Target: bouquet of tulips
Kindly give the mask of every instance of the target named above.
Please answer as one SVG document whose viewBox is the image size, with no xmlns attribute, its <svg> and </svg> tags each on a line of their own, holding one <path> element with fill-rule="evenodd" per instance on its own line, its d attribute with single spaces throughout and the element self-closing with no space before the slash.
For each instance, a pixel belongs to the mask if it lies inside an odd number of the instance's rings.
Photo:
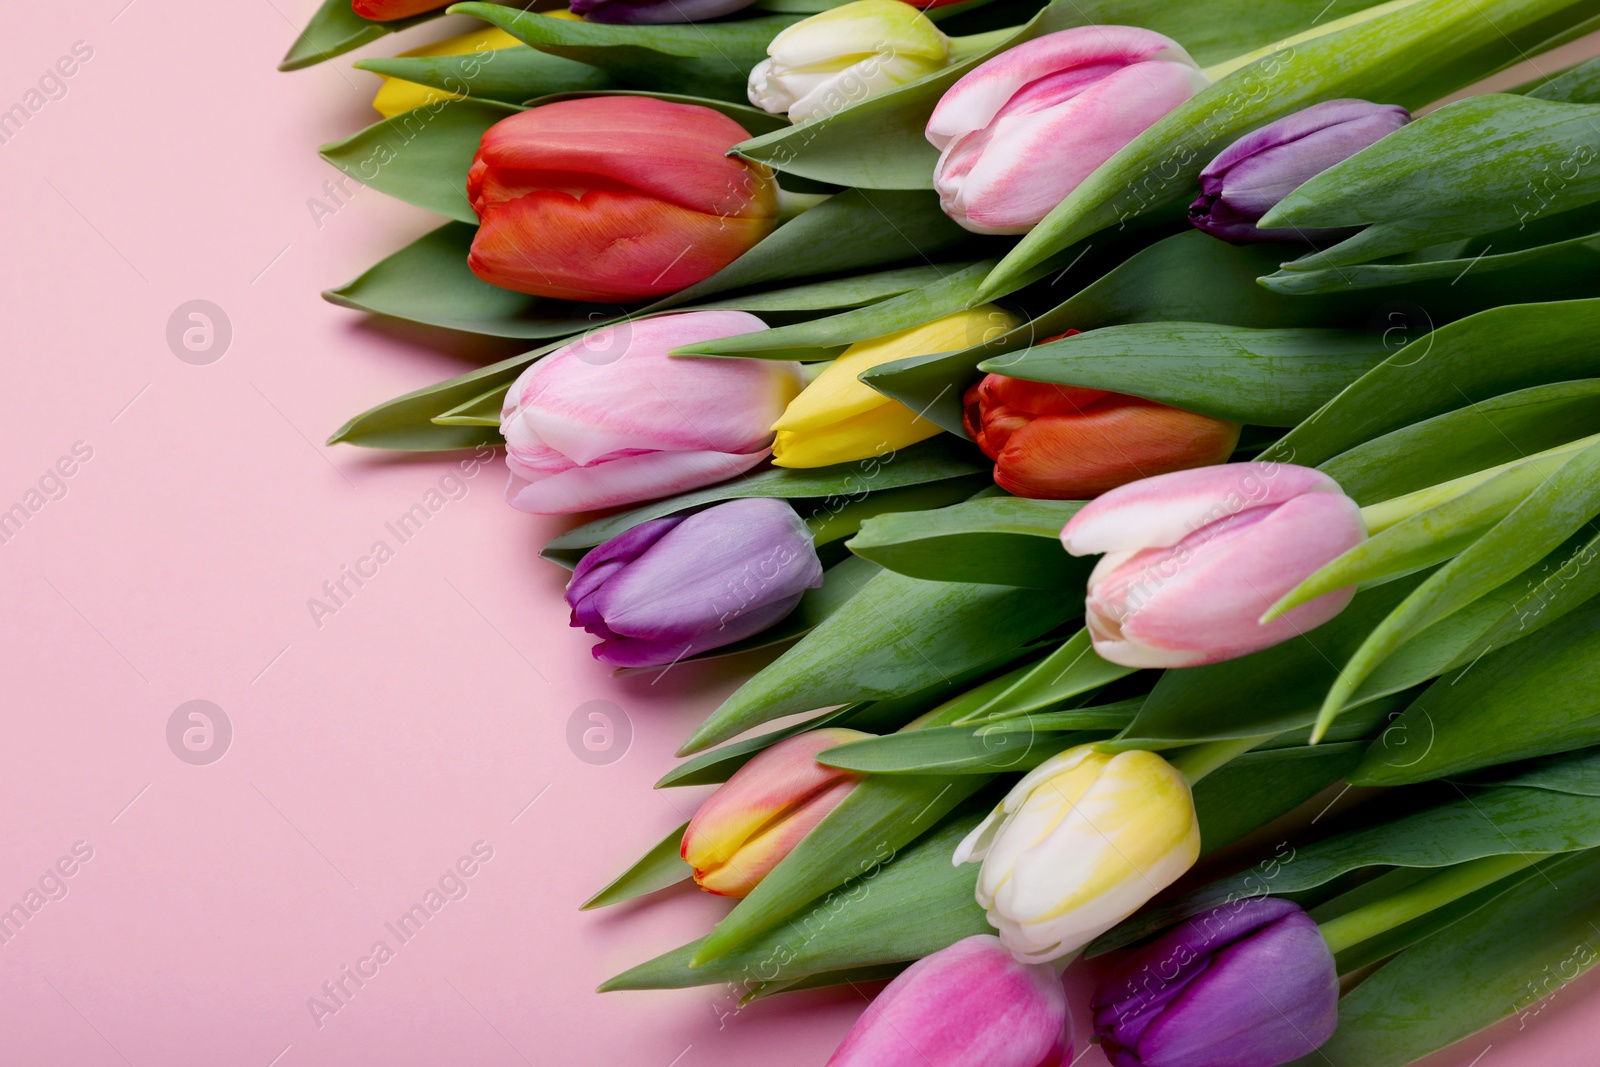
<svg viewBox="0 0 1600 1067">
<path fill-rule="evenodd" d="M 1600 27 L 1600 0 L 1208 0 L 1154 5 L 1133 0 L 575 0 L 567 12 L 468 1 L 447 8 L 489 27 L 361 67 L 384 75 L 379 123 L 321 150 L 346 175 L 450 220 L 326 297 L 362 312 L 526 343 L 527 352 L 385 402 L 349 420 L 332 441 L 422 452 L 504 445 L 511 507 L 539 515 L 601 512 L 543 549 L 572 573 L 565 599 L 603 665 L 637 671 L 746 652 L 761 666 L 690 735 L 659 787 L 718 785 L 697 813 L 587 903 L 598 908 L 689 881 L 734 903 L 707 936 L 610 979 L 604 990 L 724 985 L 729 1007 L 786 991 L 888 978 L 830 1064 L 1051 1067 L 1094 1040 L 1117 1067 L 1383 1067 L 1407 1063 L 1537 1003 L 1593 963 L 1600 902 L 1600 320 L 1600 61 L 1499 92 L 1462 90 Z M 283 63 L 304 67 L 446 12 L 439 0 L 326 0 Z M 1092 1034 L 1072 1032 L 1063 968 L 1114 952 L 1096 965 Z"/>
</svg>

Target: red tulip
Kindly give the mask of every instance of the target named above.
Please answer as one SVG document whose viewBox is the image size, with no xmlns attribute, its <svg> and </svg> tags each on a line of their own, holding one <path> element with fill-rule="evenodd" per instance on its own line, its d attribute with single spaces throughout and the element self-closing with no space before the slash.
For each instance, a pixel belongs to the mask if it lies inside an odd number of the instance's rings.
<svg viewBox="0 0 1600 1067">
<path fill-rule="evenodd" d="M 1046 499 L 1086 499 L 1144 477 L 1224 462 L 1231 455 L 1241 430 L 1239 425 L 1127 395 L 1102 390 L 1043 383 L 989 374 L 965 395 L 964 426 L 986 455 L 995 461 L 995 481 L 1004 490 L 1023 497 Z"/>
<path fill-rule="evenodd" d="M 370 20 L 381 21 L 401 19 L 448 6 L 449 0 L 352 0 L 352 9 L 357 15 Z"/>
<path fill-rule="evenodd" d="M 585 301 L 633 301 L 666 295 L 700 281 L 722 269 L 771 231 L 777 219 L 776 187 L 767 169 L 725 156 L 728 149 L 749 137 L 736 122 L 709 108 L 642 97 L 612 96 L 562 101 L 534 108 L 496 123 L 484 135 L 467 180 L 468 195 L 482 222 L 467 261 L 475 274 L 490 284 L 538 296 Z"/>
</svg>

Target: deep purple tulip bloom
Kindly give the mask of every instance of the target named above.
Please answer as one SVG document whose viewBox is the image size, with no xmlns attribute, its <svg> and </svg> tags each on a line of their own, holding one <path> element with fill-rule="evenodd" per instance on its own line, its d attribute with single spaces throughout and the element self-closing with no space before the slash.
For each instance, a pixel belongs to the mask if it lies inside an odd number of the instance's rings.
<svg viewBox="0 0 1600 1067">
<path fill-rule="evenodd" d="M 694 514 L 649 520 L 592 549 L 576 567 L 565 596 L 572 610 L 572 623 L 603 639 L 592 649 L 595 658 L 617 667 L 653 667 L 746 638 L 780 621 L 795 607 L 804 591 L 821 585 L 822 571 L 807 524 L 782 500 L 755 498 L 727 502 Z"/>
<path fill-rule="evenodd" d="M 1114 1067 L 1275 1067 L 1311 1053 L 1331 1036 L 1337 1023 L 1338 982 L 1333 957 L 1316 924 L 1295 903 L 1279 898 L 1263 897 L 1226 904 L 1191 919 L 1133 955 L 1105 980 L 1093 999 L 1094 1026 Z"/>
<path fill-rule="evenodd" d="M 570 10 L 588 21 L 602 23 L 627 24 L 666 24 L 704 21 L 743 10 L 755 0 L 572 0 Z"/>
<path fill-rule="evenodd" d="M 1217 156 L 1200 174 L 1201 195 L 1188 210 L 1191 223 L 1209 234 L 1234 243 L 1333 239 L 1352 231 L 1340 229 L 1302 230 L 1291 228 L 1259 229 L 1255 223 L 1298 187 L 1325 170 L 1365 149 L 1410 121 L 1410 114 L 1402 107 L 1349 99 L 1324 102 L 1287 116 L 1242 137 Z"/>
</svg>

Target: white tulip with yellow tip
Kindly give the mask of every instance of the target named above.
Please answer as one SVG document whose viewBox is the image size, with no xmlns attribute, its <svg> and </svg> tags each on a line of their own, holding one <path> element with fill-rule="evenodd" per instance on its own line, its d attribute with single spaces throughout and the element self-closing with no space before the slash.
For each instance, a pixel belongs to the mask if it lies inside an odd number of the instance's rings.
<svg viewBox="0 0 1600 1067">
<path fill-rule="evenodd" d="M 1039 963 L 1075 954 L 1096 937 L 1113 927 L 1186 872 L 1198 858 L 1200 835 L 1188 779 L 1163 757 L 1141 749 L 1109 755 L 1085 744 L 1056 755 L 1019 781 L 995 811 L 956 848 L 954 864 L 982 861 L 975 897 L 1013 957 L 1025 963 Z"/>
<path fill-rule="evenodd" d="M 775 466 L 801 468 L 820 467 L 883 455 L 938 434 L 942 427 L 858 380 L 861 373 L 882 364 L 905 358 L 963 349 L 994 339 L 1019 324 L 1019 319 L 993 305 L 983 305 L 890 335 L 851 345 L 796 397 L 773 426 L 776 436 L 772 461 Z"/>
</svg>

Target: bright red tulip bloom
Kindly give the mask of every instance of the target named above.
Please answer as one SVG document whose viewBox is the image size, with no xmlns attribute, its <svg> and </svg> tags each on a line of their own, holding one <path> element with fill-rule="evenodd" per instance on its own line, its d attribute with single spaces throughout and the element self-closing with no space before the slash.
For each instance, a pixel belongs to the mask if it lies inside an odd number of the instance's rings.
<svg viewBox="0 0 1600 1067">
<path fill-rule="evenodd" d="M 370 20 L 385 21 L 405 18 L 446 7 L 452 0 L 352 0 L 352 9 L 357 15 Z"/>
<path fill-rule="evenodd" d="M 991 373 L 965 394 L 963 422 L 968 433 L 995 463 L 995 483 L 1015 495 L 1039 499 L 1087 499 L 1143 477 L 1225 462 L 1232 453 L 1240 432 L 1239 425 L 1120 393 L 1024 380 Z"/>
<path fill-rule="evenodd" d="M 583 301 L 635 302 L 676 292 L 721 270 L 768 234 L 777 223 L 776 186 L 766 168 L 727 157 L 727 150 L 750 136 L 737 123 L 712 109 L 643 97 L 613 96 L 562 101 L 534 108 L 498 122 L 485 133 L 467 180 L 467 194 L 482 223 L 467 260 L 475 275 L 492 284 L 536 296 Z"/>
</svg>

